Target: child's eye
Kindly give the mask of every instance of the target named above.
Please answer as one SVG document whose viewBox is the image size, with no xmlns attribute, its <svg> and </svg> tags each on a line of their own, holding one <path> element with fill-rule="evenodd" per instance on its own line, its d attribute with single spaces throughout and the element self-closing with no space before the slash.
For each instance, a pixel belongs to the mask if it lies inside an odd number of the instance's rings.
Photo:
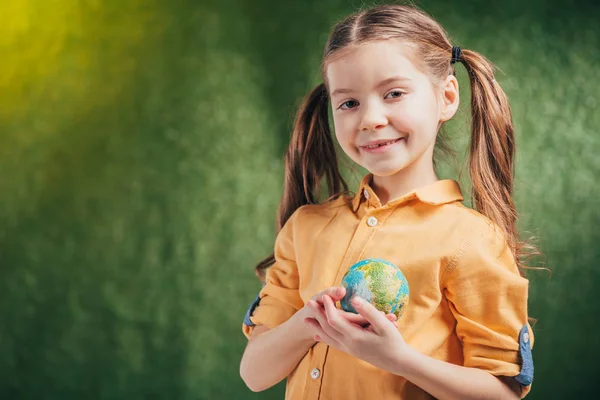
<svg viewBox="0 0 600 400">
<path fill-rule="evenodd" d="M 390 92 L 386 95 L 386 99 L 389 95 L 394 95 L 390 98 L 398 98 L 403 97 L 401 96 L 405 93 L 399 90 L 394 90 Z"/>
<path fill-rule="evenodd" d="M 343 103 L 342 104 L 339 108 L 340 109 L 347 109 L 345 110 L 352 108 L 354 107 L 348 107 L 344 108 L 344 106 L 349 104 L 350 102 L 350 104 L 355 103 L 357 103 L 358 102 L 354 100 L 350 100 L 348 101 L 347 101 Z"/>
</svg>

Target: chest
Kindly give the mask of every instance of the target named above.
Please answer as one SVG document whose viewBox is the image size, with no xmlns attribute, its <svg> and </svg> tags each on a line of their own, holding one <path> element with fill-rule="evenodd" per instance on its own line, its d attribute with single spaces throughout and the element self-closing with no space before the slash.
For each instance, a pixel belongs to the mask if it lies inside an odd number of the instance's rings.
<svg viewBox="0 0 600 400">
<path fill-rule="evenodd" d="M 359 219 L 344 219 L 305 233 L 296 241 L 296 251 L 300 283 L 300 293 L 305 302 L 317 292 L 328 287 L 340 285 L 344 275 L 353 264 L 368 258 L 378 258 L 391 262 L 400 268 L 409 283 L 411 304 L 416 305 L 423 303 L 438 302 L 441 296 L 440 278 L 444 263 L 451 251 L 451 247 L 440 232 L 425 223 L 413 224 L 391 219 L 392 217 L 375 217 L 366 215 Z"/>
</svg>

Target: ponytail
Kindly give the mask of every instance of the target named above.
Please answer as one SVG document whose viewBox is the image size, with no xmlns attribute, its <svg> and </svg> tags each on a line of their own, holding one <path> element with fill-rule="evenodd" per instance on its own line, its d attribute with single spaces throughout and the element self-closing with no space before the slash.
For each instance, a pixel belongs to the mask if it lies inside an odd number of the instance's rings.
<svg viewBox="0 0 600 400">
<path fill-rule="evenodd" d="M 513 197 L 515 144 L 515 135 L 511 112 L 506 94 L 495 80 L 493 64 L 480 54 L 467 50 L 462 50 L 462 56 L 460 60 L 465 66 L 470 78 L 472 123 L 471 144 L 469 162 L 470 177 L 472 184 L 471 198 L 474 208 L 490 219 L 501 228 L 515 257 L 520 272 L 523 277 L 523 258 L 539 254 L 535 246 L 520 241 L 516 226 L 517 214 Z"/>
<path fill-rule="evenodd" d="M 283 195 L 278 208 L 277 223 L 277 233 L 283 227 L 291 215 L 301 206 L 309 204 L 319 204 L 320 190 L 323 176 L 326 180 L 330 199 L 338 197 L 341 193 L 349 191 L 347 185 L 340 173 L 337 161 L 335 147 L 328 121 L 328 109 L 329 105 L 326 85 L 322 82 L 306 96 L 296 115 L 292 136 L 285 158 L 285 178 Z M 275 262 L 274 253 L 257 264 L 255 269 L 258 277 L 264 281 L 265 270 Z"/>
</svg>

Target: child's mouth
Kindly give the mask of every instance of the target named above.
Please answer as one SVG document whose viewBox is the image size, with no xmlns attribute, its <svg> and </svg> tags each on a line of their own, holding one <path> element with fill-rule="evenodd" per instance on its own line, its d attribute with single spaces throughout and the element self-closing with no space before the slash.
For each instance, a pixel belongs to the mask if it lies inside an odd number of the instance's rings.
<svg viewBox="0 0 600 400">
<path fill-rule="evenodd" d="M 379 153 L 387 151 L 395 145 L 397 144 L 405 138 L 400 138 L 396 139 L 381 143 L 375 145 L 365 146 L 361 146 L 361 149 L 367 152 L 372 153 Z"/>
</svg>

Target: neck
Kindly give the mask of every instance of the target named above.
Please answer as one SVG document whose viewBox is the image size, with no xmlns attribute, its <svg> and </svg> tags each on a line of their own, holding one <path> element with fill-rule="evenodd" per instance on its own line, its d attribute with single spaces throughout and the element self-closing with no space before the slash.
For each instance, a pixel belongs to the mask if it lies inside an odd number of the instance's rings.
<svg viewBox="0 0 600 400">
<path fill-rule="evenodd" d="M 416 189 L 433 183 L 439 180 L 433 166 L 432 158 L 428 156 L 429 150 L 426 153 L 409 165 L 392 175 L 384 176 L 373 175 L 372 187 L 379 199 L 382 205 L 399 198 Z"/>
</svg>

